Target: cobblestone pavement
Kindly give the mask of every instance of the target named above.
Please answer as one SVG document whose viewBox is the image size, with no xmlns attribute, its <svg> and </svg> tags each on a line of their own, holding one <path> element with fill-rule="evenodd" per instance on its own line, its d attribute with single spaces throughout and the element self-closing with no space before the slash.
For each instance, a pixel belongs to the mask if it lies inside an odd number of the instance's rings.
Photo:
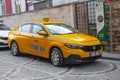
<svg viewBox="0 0 120 80">
<path fill-rule="evenodd" d="M 13 56 L 11 55 L 9 50 L 7 49 L 2 49 L 4 50 L 0 50 L 0 80 L 120 80 L 120 61 L 114 60 L 110 60 L 100 59 L 92 63 L 81 64 L 75 65 L 66 65 L 62 67 L 56 67 L 52 65 L 51 64 L 49 60 L 32 56 L 28 55 L 22 55 L 18 57 Z"/>
</svg>

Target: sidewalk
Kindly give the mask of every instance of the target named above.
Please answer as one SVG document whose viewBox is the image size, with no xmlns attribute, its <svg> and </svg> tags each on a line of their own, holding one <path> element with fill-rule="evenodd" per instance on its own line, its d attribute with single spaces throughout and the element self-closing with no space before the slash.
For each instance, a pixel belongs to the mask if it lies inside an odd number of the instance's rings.
<svg viewBox="0 0 120 80">
<path fill-rule="evenodd" d="M 120 53 L 118 53 L 114 52 L 114 53 L 103 52 L 102 58 L 105 59 L 118 60 L 120 60 Z"/>
</svg>

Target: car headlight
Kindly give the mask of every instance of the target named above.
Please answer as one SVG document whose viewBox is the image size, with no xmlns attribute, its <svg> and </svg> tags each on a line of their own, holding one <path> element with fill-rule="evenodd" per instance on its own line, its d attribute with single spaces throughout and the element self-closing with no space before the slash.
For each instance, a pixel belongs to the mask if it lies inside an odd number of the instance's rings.
<svg viewBox="0 0 120 80">
<path fill-rule="evenodd" d="M 65 44 L 66 47 L 74 49 L 78 49 L 82 48 L 82 46 L 74 44 Z"/>
</svg>

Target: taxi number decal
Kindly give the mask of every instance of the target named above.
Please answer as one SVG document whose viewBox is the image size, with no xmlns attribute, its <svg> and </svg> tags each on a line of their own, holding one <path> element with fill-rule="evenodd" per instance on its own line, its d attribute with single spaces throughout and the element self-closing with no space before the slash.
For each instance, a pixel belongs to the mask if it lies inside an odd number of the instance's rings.
<svg viewBox="0 0 120 80">
<path fill-rule="evenodd" d="M 40 52 L 45 52 L 45 50 L 41 45 L 40 48 Z"/>
<path fill-rule="evenodd" d="M 38 46 L 31 44 L 31 49 L 38 51 Z"/>
</svg>

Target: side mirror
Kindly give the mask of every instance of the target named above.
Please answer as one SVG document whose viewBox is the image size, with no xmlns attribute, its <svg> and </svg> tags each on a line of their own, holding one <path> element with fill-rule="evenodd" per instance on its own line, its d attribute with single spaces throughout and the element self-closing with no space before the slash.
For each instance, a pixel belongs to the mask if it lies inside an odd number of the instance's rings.
<svg viewBox="0 0 120 80">
<path fill-rule="evenodd" d="M 38 34 L 41 35 L 46 36 L 48 34 L 44 31 L 39 31 Z"/>
</svg>

